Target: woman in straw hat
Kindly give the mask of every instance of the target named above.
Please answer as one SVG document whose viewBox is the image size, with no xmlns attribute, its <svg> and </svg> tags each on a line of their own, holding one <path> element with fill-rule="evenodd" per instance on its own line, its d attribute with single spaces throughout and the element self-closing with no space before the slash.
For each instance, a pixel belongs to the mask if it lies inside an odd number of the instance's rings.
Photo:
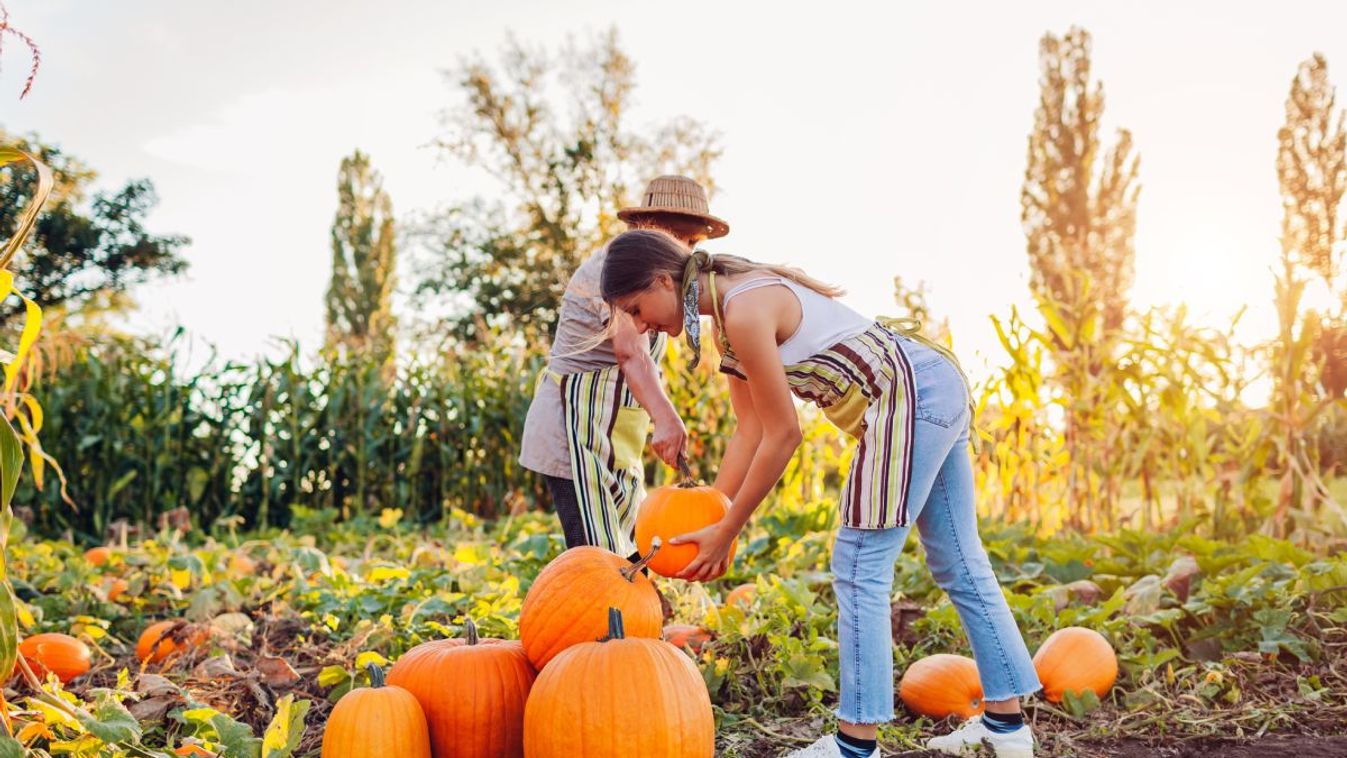
<svg viewBox="0 0 1347 758">
<path fill-rule="evenodd" d="M 640 333 L 686 334 L 695 355 L 699 347 L 699 315 L 712 315 L 737 424 L 714 485 L 733 500 L 727 516 L 716 524 L 670 541 L 698 543 L 699 551 L 682 578 L 703 581 L 722 576 L 729 564 L 728 551 L 757 506 L 771 492 L 802 439 L 792 395 L 819 405 L 831 421 L 859 442 L 840 499 L 841 522 L 831 561 L 837 599 L 840 672 L 839 731 L 794 754 L 799 757 L 874 756 L 877 725 L 893 719 L 894 698 L 890 603 L 895 564 L 913 524 L 917 526 L 930 570 L 957 609 L 976 659 L 986 699 L 986 714 L 929 743 L 930 748 L 956 754 L 978 749 L 985 737 L 1001 758 L 1032 757 L 1034 740 L 1020 713 L 1019 699 L 1040 689 L 1031 658 L 978 536 L 969 448 L 970 400 L 966 379 L 950 351 L 918 336 L 918 324 L 866 318 L 835 299 L 841 292 L 792 268 L 760 264 L 736 257 L 693 252 L 665 233 L 638 229 L 621 234 L 609 244 L 601 281 L 603 299 L 616 311 L 627 312 Z"/>
<path fill-rule="evenodd" d="M 594 544 L 625 556 L 635 555 L 634 532 L 636 508 L 645 497 L 641 456 L 652 417 L 654 422 L 653 449 L 668 465 L 677 465 L 687 440 L 684 425 L 663 390 L 657 361 L 664 351 L 664 335 L 650 336 L 638 331 L 624 313 L 613 314 L 600 296 L 599 283 L 605 252 L 601 249 L 579 267 L 565 289 L 547 368 L 537 385 L 525 422 L 520 460 L 523 466 L 544 476 L 569 547 Z M 669 235 L 688 251 L 699 241 L 728 234 L 728 224 L 710 214 L 705 191 L 696 181 L 682 176 L 660 176 L 649 183 L 639 205 L 620 210 L 617 216 L 633 228 L 656 228 Z"/>
</svg>

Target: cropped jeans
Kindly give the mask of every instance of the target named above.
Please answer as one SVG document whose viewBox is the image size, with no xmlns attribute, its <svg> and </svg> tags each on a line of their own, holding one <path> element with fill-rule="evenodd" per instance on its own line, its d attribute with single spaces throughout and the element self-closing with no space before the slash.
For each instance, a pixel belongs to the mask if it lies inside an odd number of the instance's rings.
<svg viewBox="0 0 1347 758">
<path fill-rule="evenodd" d="M 911 522 L 916 525 L 930 571 L 938 585 L 949 595 L 971 644 L 986 700 L 1001 701 L 1031 694 L 1041 689 L 1027 647 L 1007 604 L 978 534 L 972 466 L 970 461 L 968 391 L 958 369 L 938 351 L 909 338 L 900 338 L 902 347 L 913 368 L 917 390 L 912 472 L 908 501 Z M 894 717 L 894 665 L 890 610 L 895 565 L 912 526 L 905 527 L 864 530 L 842 526 L 836 538 L 831 563 L 839 609 L 840 702 L 836 715 L 843 721 L 860 724 L 880 724 Z"/>
</svg>

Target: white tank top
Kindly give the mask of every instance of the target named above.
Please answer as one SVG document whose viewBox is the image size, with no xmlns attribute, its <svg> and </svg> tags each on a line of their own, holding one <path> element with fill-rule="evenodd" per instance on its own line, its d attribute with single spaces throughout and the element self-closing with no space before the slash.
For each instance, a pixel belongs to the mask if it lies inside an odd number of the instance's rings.
<svg viewBox="0 0 1347 758">
<path fill-rule="evenodd" d="M 783 277 L 768 276 L 748 280 L 731 288 L 723 295 L 722 312 L 728 309 L 731 299 L 744 292 L 764 286 L 782 285 L 794 293 L 801 306 L 802 319 L 795 333 L 778 346 L 782 363 L 787 366 L 800 363 L 844 340 L 863 332 L 874 324 L 875 320 L 863 316 L 839 301 Z"/>
</svg>

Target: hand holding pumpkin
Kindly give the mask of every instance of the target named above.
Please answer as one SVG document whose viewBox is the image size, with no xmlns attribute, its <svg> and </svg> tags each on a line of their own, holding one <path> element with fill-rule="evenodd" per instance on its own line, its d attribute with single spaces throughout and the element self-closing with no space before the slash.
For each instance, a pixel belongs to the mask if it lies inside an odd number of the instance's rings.
<svg viewBox="0 0 1347 758">
<path fill-rule="evenodd" d="M 725 574 L 733 557 L 734 547 L 740 530 L 727 528 L 724 521 L 719 521 L 698 530 L 677 536 L 670 540 L 670 544 L 677 545 L 692 543 L 698 546 L 698 554 L 676 577 L 690 581 L 708 581 L 716 579 Z"/>
</svg>

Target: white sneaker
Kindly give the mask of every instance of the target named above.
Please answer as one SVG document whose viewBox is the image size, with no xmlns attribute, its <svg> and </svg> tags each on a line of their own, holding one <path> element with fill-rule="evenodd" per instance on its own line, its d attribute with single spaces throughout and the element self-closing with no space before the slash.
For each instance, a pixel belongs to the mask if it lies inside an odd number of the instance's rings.
<svg viewBox="0 0 1347 758">
<path fill-rule="evenodd" d="M 1034 758 L 1034 740 L 1031 730 L 1027 724 L 1012 732 L 1001 734 L 991 732 L 984 724 L 980 716 L 974 716 L 961 727 L 950 734 L 927 740 L 927 749 L 953 755 L 977 755 L 984 743 L 993 749 L 997 758 Z"/>
<path fill-rule="evenodd" d="M 826 735 L 807 747 L 787 754 L 786 758 L 841 758 L 842 754 L 834 735 Z M 879 758 L 879 752 L 877 748 L 872 754 L 872 758 Z"/>
</svg>

